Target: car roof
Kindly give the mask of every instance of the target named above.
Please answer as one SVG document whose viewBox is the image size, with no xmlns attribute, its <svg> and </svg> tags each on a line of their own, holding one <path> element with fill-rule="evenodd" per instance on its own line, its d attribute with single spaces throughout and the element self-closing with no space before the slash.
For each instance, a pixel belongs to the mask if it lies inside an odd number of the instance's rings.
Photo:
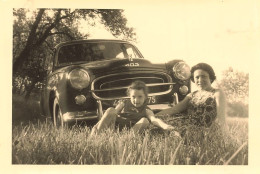
<svg viewBox="0 0 260 174">
<path fill-rule="evenodd" d="M 116 39 L 83 39 L 81 40 L 74 40 L 70 41 L 62 42 L 55 46 L 55 48 L 61 47 L 62 46 L 71 44 L 84 43 L 88 43 L 103 42 L 110 42 L 123 43 L 127 43 L 131 44 L 130 42 L 122 40 Z"/>
</svg>

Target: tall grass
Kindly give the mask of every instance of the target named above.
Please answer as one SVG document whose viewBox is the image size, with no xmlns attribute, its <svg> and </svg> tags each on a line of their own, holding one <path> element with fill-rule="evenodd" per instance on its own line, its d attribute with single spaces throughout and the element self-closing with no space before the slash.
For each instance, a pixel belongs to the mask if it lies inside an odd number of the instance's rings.
<svg viewBox="0 0 260 174">
<path fill-rule="evenodd" d="M 165 133 L 152 127 L 144 133 L 136 135 L 130 130 L 124 130 L 120 132 L 108 130 L 92 137 L 89 137 L 90 132 L 90 128 L 86 127 L 74 127 L 70 129 L 55 129 L 52 124 L 47 121 L 43 122 L 31 123 L 25 125 L 21 124 L 13 127 L 12 163 L 15 164 L 105 164 L 150 165 L 166 165 L 170 164 L 179 165 L 221 165 L 225 164 L 234 165 L 248 165 L 248 127 L 247 120 L 235 119 L 228 119 L 229 133 L 220 138 L 214 137 L 214 133 L 207 135 L 212 138 L 206 138 L 203 143 L 185 144 L 182 139 L 176 137 L 171 133 Z"/>
</svg>

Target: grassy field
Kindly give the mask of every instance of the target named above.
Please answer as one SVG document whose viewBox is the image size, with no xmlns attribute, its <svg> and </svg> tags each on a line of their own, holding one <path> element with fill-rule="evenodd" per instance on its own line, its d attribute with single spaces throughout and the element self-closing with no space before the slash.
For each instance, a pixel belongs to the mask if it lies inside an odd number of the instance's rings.
<svg viewBox="0 0 260 174">
<path fill-rule="evenodd" d="M 70 129 L 55 129 L 50 121 L 40 119 L 36 112 L 29 111 L 27 107 L 23 107 L 14 103 L 12 105 L 17 107 L 13 110 L 13 114 L 12 151 L 12 163 L 15 164 L 115 164 L 138 165 L 148 164 L 155 165 L 225 165 L 248 165 L 248 122 L 246 118 L 227 118 L 229 129 L 228 133 L 218 138 L 215 133 L 208 134 L 203 141 L 190 144 L 185 143 L 182 139 L 174 136 L 173 133 L 166 133 L 157 129 L 152 127 L 143 134 L 136 135 L 131 131 L 124 130 L 121 132 L 107 130 L 107 131 L 93 137 L 89 138 L 90 131 L 90 127 L 74 127 Z M 33 115 L 34 120 L 28 115 Z M 17 112 L 18 108 L 23 112 Z"/>
</svg>

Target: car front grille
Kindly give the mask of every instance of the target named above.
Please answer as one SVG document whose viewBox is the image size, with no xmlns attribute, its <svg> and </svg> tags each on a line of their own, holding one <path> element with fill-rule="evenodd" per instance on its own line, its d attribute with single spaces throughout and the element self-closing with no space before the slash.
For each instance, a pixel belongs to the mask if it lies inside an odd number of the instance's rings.
<svg viewBox="0 0 260 174">
<path fill-rule="evenodd" d="M 91 89 L 92 94 L 95 99 L 102 100 L 111 100 L 123 98 L 128 98 L 126 92 L 129 85 L 133 82 L 137 80 L 143 81 L 148 87 L 149 95 L 149 96 L 162 95 L 171 92 L 174 83 L 172 81 L 171 77 L 167 74 L 165 73 L 145 72 L 137 73 L 139 72 L 126 72 L 128 73 L 112 74 L 108 75 L 99 77 L 92 82 Z"/>
</svg>

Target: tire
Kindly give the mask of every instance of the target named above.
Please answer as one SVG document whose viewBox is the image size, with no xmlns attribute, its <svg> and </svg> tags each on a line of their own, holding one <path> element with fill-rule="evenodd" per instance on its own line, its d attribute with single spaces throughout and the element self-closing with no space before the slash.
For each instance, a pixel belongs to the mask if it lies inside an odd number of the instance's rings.
<svg viewBox="0 0 260 174">
<path fill-rule="evenodd" d="M 64 122 L 63 116 L 61 110 L 59 106 L 58 100 L 59 99 L 55 98 L 53 104 L 53 122 L 55 127 L 58 128 L 65 128 L 67 124 L 67 123 Z"/>
</svg>

